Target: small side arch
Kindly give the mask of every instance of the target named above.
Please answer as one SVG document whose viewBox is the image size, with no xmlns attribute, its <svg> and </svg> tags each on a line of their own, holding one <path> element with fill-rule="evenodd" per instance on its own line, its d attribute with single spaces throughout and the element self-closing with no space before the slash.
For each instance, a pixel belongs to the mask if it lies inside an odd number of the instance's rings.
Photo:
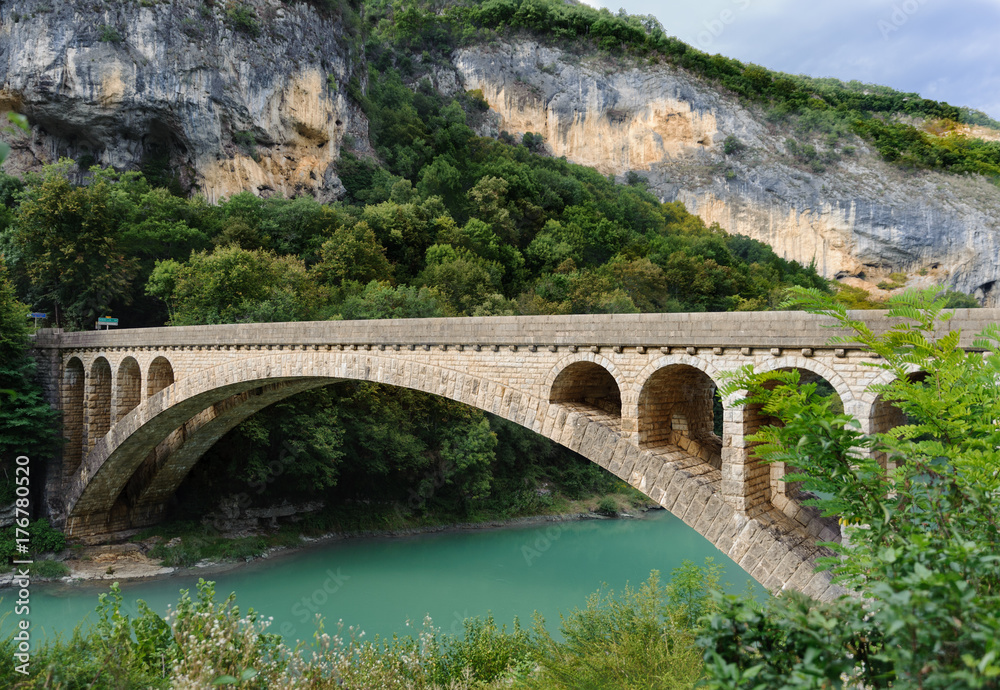
<svg viewBox="0 0 1000 690">
<path fill-rule="evenodd" d="M 547 385 L 548 401 L 552 403 L 573 404 L 591 408 L 596 408 L 620 421 L 622 416 L 622 390 L 620 382 L 609 366 L 592 356 L 576 358 L 568 363 L 564 361 L 554 377 L 550 375 L 551 383 Z"/>
<path fill-rule="evenodd" d="M 852 389 L 838 372 L 822 362 L 807 357 L 786 355 L 768 361 L 755 367 L 756 372 L 767 372 L 786 369 L 797 369 L 825 379 L 835 390 L 841 401 L 846 408 L 854 403 L 856 398 Z"/>
<path fill-rule="evenodd" d="M 907 414 L 897 406 L 891 396 L 884 393 L 879 393 L 871 387 L 865 393 L 866 403 L 862 407 L 864 414 L 861 419 L 862 429 L 865 433 L 874 434 L 885 433 L 898 426 L 907 424 Z M 905 377 L 911 382 L 923 382 L 929 374 L 913 364 Z M 885 452 L 875 452 L 874 456 L 884 469 L 891 470 L 897 466 Z M 890 384 L 898 378 L 893 372 L 885 372 L 872 386 Z"/>
<path fill-rule="evenodd" d="M 641 387 L 638 397 L 637 416 L 638 441 L 640 448 L 653 448 L 667 444 L 676 446 L 710 464 L 716 469 L 721 469 L 723 441 L 715 432 L 716 401 L 718 386 L 716 378 L 718 372 L 705 361 L 691 355 L 663 356 L 643 369 L 638 380 Z"/>
<path fill-rule="evenodd" d="M 169 361 L 163 356 L 158 356 L 150 363 L 148 371 L 146 391 L 146 399 L 150 398 L 174 383 L 174 373 L 173 368 Z"/>
<path fill-rule="evenodd" d="M 895 371 L 885 370 L 873 381 L 859 397 L 859 402 L 868 407 L 874 404 L 881 394 L 875 390 L 877 387 L 886 385 L 891 383 L 898 378 Z M 917 364 L 910 364 L 907 368 L 907 375 L 911 377 L 917 374 L 926 374 Z"/>
<path fill-rule="evenodd" d="M 86 379 L 84 366 L 80 358 L 74 356 L 67 361 L 63 371 L 61 395 L 64 437 L 68 440 L 63 452 L 65 476 L 69 476 L 76 472 L 80 465 L 85 452 L 86 440 L 85 417 L 85 383 Z"/>
<path fill-rule="evenodd" d="M 91 365 L 89 384 L 87 388 L 87 445 L 88 451 L 93 448 L 96 441 L 104 436 L 109 430 L 111 426 L 112 402 L 112 370 L 110 364 L 104 356 L 98 356 Z"/>
<path fill-rule="evenodd" d="M 787 483 L 784 476 L 796 470 L 783 462 L 763 463 L 753 455 L 752 446 L 747 445 L 751 457 L 748 459 L 746 480 L 748 486 L 759 487 L 757 491 L 777 509 L 804 524 L 816 524 L 815 529 L 830 529 L 831 533 L 839 535 L 839 526 L 834 518 L 823 518 L 817 509 L 803 505 L 803 500 L 812 496 L 801 490 L 799 483 Z M 755 370 L 761 373 L 784 370 L 798 370 L 802 374 L 800 380 L 802 384 L 824 381 L 832 388 L 843 409 L 849 411 L 857 407 L 857 400 L 852 389 L 838 372 L 822 362 L 811 358 L 789 355 L 769 360 L 756 366 Z M 760 405 L 747 405 L 742 408 L 742 422 L 744 436 L 749 436 L 763 426 L 781 424 L 778 420 L 764 414 Z"/>
<path fill-rule="evenodd" d="M 115 424 L 141 402 L 141 369 L 136 359 L 131 356 L 126 356 L 119 365 L 115 382 L 114 417 Z"/>
</svg>

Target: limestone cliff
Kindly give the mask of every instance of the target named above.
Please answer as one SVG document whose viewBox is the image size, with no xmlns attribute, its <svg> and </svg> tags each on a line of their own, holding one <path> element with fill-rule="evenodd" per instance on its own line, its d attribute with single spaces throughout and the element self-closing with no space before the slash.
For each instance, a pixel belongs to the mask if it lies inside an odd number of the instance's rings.
<svg viewBox="0 0 1000 690">
<path fill-rule="evenodd" d="M 169 2 L 134 2 L 17 0 L 0 4 L 0 112 L 13 108 L 27 115 L 33 126 L 32 134 L 16 139 L 7 172 L 30 170 L 64 156 L 130 170 L 154 164 L 180 171 L 181 183 L 204 193 L 211 202 L 248 188 L 258 194 L 312 194 L 323 200 L 335 199 L 342 187 L 333 167 L 346 133 L 366 143 L 367 123 L 343 92 L 357 61 L 338 19 L 321 15 L 309 3 L 254 2 L 257 18 L 242 24 L 220 3 L 180 0 Z M 255 37 L 253 20 L 263 28 Z"/>
<path fill-rule="evenodd" d="M 462 49 L 453 58 L 465 89 L 480 89 L 501 120 L 499 128 L 519 133 L 527 131 L 542 133 L 550 153 L 617 175 L 640 171 L 663 200 L 679 200 L 709 223 L 767 242 L 784 257 L 806 263 L 814 260 L 820 273 L 872 288 L 890 272 L 910 273 L 909 285 L 942 282 L 994 305 L 1000 303 L 1000 189 L 980 178 L 901 170 L 883 162 L 858 139 L 819 172 L 790 156 L 785 139 L 798 135 L 766 122 L 763 112 L 756 112 L 695 77 L 665 65 L 624 66 L 599 57 L 586 59 L 528 41 Z M 746 148 L 726 156 L 723 143 L 731 134 Z"/>
<path fill-rule="evenodd" d="M 238 5 L 254 7 L 259 34 L 233 16 L 227 3 L 186 0 L 113 3 L 108 0 L 8 0 L 0 4 L 0 115 L 10 108 L 26 114 L 34 127 L 29 135 L 15 135 L 7 172 L 23 172 L 64 156 L 123 169 L 156 168 L 178 171 L 182 185 L 214 201 L 246 189 L 258 194 L 310 194 L 329 202 L 343 193 L 334 165 L 345 142 L 370 153 L 366 119 L 344 92 L 353 76 L 362 84 L 366 68 L 360 46 L 343 19 L 319 13 L 311 3 L 256 0 Z M 815 263 L 822 274 L 871 288 L 891 272 L 909 273 L 909 285 L 941 282 L 978 296 L 988 305 L 1000 305 L 1000 189 L 981 178 L 908 171 L 886 164 L 860 140 L 850 141 L 821 171 L 790 155 L 785 140 L 800 137 L 695 76 L 664 65 L 626 65 L 598 56 L 583 57 L 528 41 L 465 48 L 452 55 L 452 66 L 429 66 L 432 81 L 444 92 L 480 88 L 496 114 L 493 132 L 541 132 L 550 153 L 620 176 L 639 171 L 663 200 L 679 200 L 709 223 L 765 241 L 787 258 Z M 730 135 L 744 148 L 726 155 L 723 144 Z"/>
</svg>

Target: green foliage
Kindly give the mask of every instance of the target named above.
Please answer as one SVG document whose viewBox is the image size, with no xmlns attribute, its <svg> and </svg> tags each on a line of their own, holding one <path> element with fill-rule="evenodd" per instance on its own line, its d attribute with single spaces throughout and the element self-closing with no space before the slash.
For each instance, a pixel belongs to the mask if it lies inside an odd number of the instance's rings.
<svg viewBox="0 0 1000 690">
<path fill-rule="evenodd" d="M 441 317 L 446 315 L 444 301 L 433 289 L 399 286 L 394 287 L 386 283 L 373 280 L 358 292 L 351 294 L 345 298 L 338 308 L 339 315 L 345 319 L 419 318 Z"/>
<path fill-rule="evenodd" d="M 723 145 L 723 150 L 726 155 L 737 155 L 747 148 L 735 135 L 730 134 L 725 139 Z"/>
<path fill-rule="evenodd" d="M 784 599 L 761 615 L 739 602 L 729 601 L 704 638 L 714 687 L 815 687 L 844 675 L 868 687 L 995 687 L 1000 643 L 995 634 L 1000 621 L 1000 529 L 994 505 L 1000 484 L 1000 348 L 1000 327 L 992 325 L 975 341 L 980 353 L 960 350 L 958 331 L 940 335 L 951 314 L 945 308 L 947 297 L 935 290 L 904 293 L 888 301 L 891 328 L 877 334 L 840 304 L 813 290 L 795 290 L 790 305 L 832 317 L 851 334 L 831 339 L 833 343 L 858 342 L 878 358 L 870 364 L 885 373 L 872 390 L 906 415 L 906 424 L 864 435 L 855 419 L 835 411 L 809 386 L 796 387 L 797 377 L 788 373 L 755 374 L 745 369 L 724 391 L 747 390 L 747 400 L 784 422 L 782 427 L 766 427 L 748 440 L 763 444 L 756 451 L 767 461 L 783 461 L 799 469 L 786 480 L 802 482 L 805 489 L 828 497 L 810 501 L 828 515 L 839 515 L 848 540 L 832 546 L 840 556 L 828 562 L 839 580 L 859 595 L 821 606 L 797 598 Z"/>
<path fill-rule="evenodd" d="M 259 557 L 275 544 L 272 539 L 257 536 L 234 538 L 222 537 L 209 528 L 202 528 L 186 532 L 178 545 L 168 546 L 164 543 L 157 544 L 150 551 L 150 556 L 161 560 L 166 567 L 190 567 L 205 559 L 216 561 L 230 560 L 247 561 Z"/>
<path fill-rule="evenodd" d="M 99 41 L 118 44 L 122 42 L 123 38 L 117 28 L 113 26 L 104 24 L 100 27 L 99 34 Z"/>
<path fill-rule="evenodd" d="M 485 618 L 467 618 L 463 623 L 463 636 L 446 637 L 442 638 L 440 665 L 435 680 L 442 684 L 464 680 L 485 683 L 503 679 L 509 675 L 511 670 L 524 665 L 532 656 L 533 644 L 530 634 L 520 626 L 516 618 L 509 633 L 506 626 L 497 627 L 492 614 L 488 614 Z"/>
<path fill-rule="evenodd" d="M 26 316 L 30 308 L 18 300 L 2 256 L 0 256 L 0 505 L 7 505 L 15 499 L 16 457 L 27 456 L 31 461 L 27 467 L 29 479 L 40 476 L 46 461 L 58 448 L 57 414 L 43 398 L 41 388 L 35 380 L 35 361 L 29 356 L 28 321 Z M 0 560 L 4 561 L 13 554 L 13 529 L 5 529 L 0 550 Z"/>
<path fill-rule="evenodd" d="M 64 563 L 49 559 L 41 559 L 34 562 L 31 567 L 31 573 L 33 577 L 53 579 L 64 577 L 70 574 L 70 570 Z"/>
<path fill-rule="evenodd" d="M 25 116 L 14 112 L 8 112 L 7 117 L 8 121 L 25 132 L 31 131 L 30 130 Z M 0 165 L 1 167 L 9 155 L 11 150 L 10 145 L 0 139 Z M 0 129 L 0 133 L 7 134 L 13 133 L 13 128 L 6 126 Z M 6 200 L 0 200 L 6 205 Z"/>
<path fill-rule="evenodd" d="M 853 124 L 854 130 L 860 135 L 871 140 L 882 157 L 889 161 L 912 166 L 941 169 L 953 172 L 970 172 L 984 175 L 996 179 L 1000 176 L 1000 142 L 978 139 L 952 132 L 939 137 L 917 129 L 911 125 L 897 122 L 889 122 L 876 118 L 857 119 Z"/>
<path fill-rule="evenodd" d="M 303 262 L 295 257 L 280 257 L 272 252 L 244 249 L 231 244 L 209 253 L 205 251 L 193 253 L 185 265 L 172 260 L 157 262 L 147 287 L 148 293 L 164 300 L 171 307 L 171 323 L 175 325 L 300 320 L 307 317 L 321 299 L 317 288 L 308 276 Z"/>
<path fill-rule="evenodd" d="M 547 688 L 694 688 L 702 675 L 701 654 L 688 623 L 692 615 L 700 613 L 710 591 L 718 584 L 718 569 L 709 564 L 703 569 L 686 563 L 675 571 L 675 581 L 665 591 L 656 571 L 637 590 L 627 586 L 620 596 L 611 591 L 597 593 L 589 597 L 586 608 L 564 616 L 560 628 L 565 641 L 556 642 L 539 621 L 536 627 L 539 671 L 531 680 L 528 687 Z"/>
<path fill-rule="evenodd" d="M 616 500 L 610 496 L 606 496 L 600 500 L 597 506 L 597 512 L 604 515 L 615 517 L 618 513 L 618 505 Z"/>
<path fill-rule="evenodd" d="M 30 535 L 28 556 L 35 556 L 40 554 L 57 552 L 65 548 L 65 536 L 60 532 L 52 527 L 46 518 L 35 521 L 29 522 L 26 529 Z M 0 562 L 7 564 L 16 559 L 23 558 L 24 554 L 18 555 L 15 526 L 11 526 L 0 529 Z"/>
<path fill-rule="evenodd" d="M 65 160 L 56 165 L 46 167 L 41 175 L 26 177 L 27 183 L 14 224 L 7 232 L 7 240 L 12 248 L 12 267 L 31 283 L 29 295 L 33 302 L 53 305 L 62 318 L 77 326 L 90 325 L 107 312 L 114 301 L 127 298 L 129 285 L 136 272 L 138 259 L 127 255 L 119 225 L 122 211 L 114 174 L 98 175 L 88 187 L 74 187 L 65 176 L 72 161 Z"/>
<path fill-rule="evenodd" d="M 737 598 L 717 596 L 718 612 L 709 616 L 707 626 L 699 641 L 704 646 L 709 681 L 705 686 L 716 690 L 745 689 L 840 688 L 844 678 L 853 678 L 858 668 L 865 668 L 866 687 L 884 687 L 885 664 L 878 654 L 883 648 L 876 627 L 866 623 L 863 602 L 848 599 L 832 604 L 820 604 L 796 592 L 787 592 L 762 609 Z"/>
<path fill-rule="evenodd" d="M 258 161 L 259 157 L 256 150 L 257 142 L 255 134 L 251 131 L 238 131 L 233 133 L 233 141 L 240 149 L 244 154 Z"/>
<path fill-rule="evenodd" d="M 228 0 L 225 10 L 225 17 L 235 30 L 255 38 L 260 35 L 262 28 L 254 7 L 239 0 Z"/>
<path fill-rule="evenodd" d="M 385 281 L 391 278 L 392 268 L 387 259 L 385 248 L 379 243 L 370 227 L 363 221 L 352 226 L 342 226 L 335 231 L 332 238 L 324 243 L 320 249 L 320 261 L 313 267 L 317 277 L 324 285 L 339 286 L 345 281 L 354 281 L 365 283 L 372 281 Z"/>
</svg>

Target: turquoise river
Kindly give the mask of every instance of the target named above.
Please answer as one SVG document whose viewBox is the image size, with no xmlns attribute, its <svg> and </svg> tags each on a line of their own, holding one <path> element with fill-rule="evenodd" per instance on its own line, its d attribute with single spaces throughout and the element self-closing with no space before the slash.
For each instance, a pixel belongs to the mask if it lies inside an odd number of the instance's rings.
<svg viewBox="0 0 1000 690">
<path fill-rule="evenodd" d="M 725 566 L 724 581 L 735 591 L 744 591 L 749 576 L 697 533 L 666 511 L 656 511 L 641 519 L 583 520 L 489 529 L 457 530 L 402 537 L 358 538 L 331 542 L 258 560 L 228 572 L 213 574 L 218 600 L 235 591 L 242 611 L 248 606 L 274 619 L 270 632 L 278 632 L 288 641 L 312 638 L 316 613 L 325 617 L 329 630 L 337 621 L 364 630 L 367 638 L 412 632 L 428 614 L 445 633 L 461 634 L 463 618 L 493 613 L 498 623 L 510 623 L 516 617 L 529 626 L 535 610 L 544 616 L 552 633 L 558 630 L 559 615 L 585 605 L 588 595 L 605 585 L 619 591 L 626 583 L 639 584 L 656 568 L 666 577 L 686 559 L 700 564 L 709 555 Z M 92 623 L 99 593 L 107 591 L 110 582 L 32 584 L 30 620 L 35 641 L 54 633 L 69 634 L 76 625 Z M 136 599 L 142 599 L 163 615 L 183 587 L 193 589 L 199 575 L 187 574 L 150 581 L 122 584 L 126 612 L 134 613 Z M 13 610 L 14 589 L 0 590 L 0 616 Z M 0 625 L 0 634 L 7 634 L 14 618 L 9 614 Z M 754 584 L 758 597 L 764 590 Z"/>
</svg>

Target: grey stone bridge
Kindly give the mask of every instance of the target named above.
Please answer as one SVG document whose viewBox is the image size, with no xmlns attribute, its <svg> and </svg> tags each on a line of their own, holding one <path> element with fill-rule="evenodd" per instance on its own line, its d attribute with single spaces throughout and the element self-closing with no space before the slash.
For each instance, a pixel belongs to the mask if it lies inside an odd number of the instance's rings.
<svg viewBox="0 0 1000 690">
<path fill-rule="evenodd" d="M 825 378 L 866 430 L 882 430 L 898 422 L 898 412 L 867 390 L 884 372 L 869 366 L 871 355 L 857 348 L 825 345 L 833 334 L 826 319 L 798 312 L 545 316 L 251 324 L 63 333 L 56 328 L 37 332 L 34 347 L 47 397 L 63 414 L 66 448 L 46 479 L 46 509 L 71 538 L 90 539 L 151 525 L 161 518 L 168 500 L 204 451 L 253 412 L 299 392 L 343 380 L 360 380 L 410 388 L 456 400 L 513 421 L 579 453 L 617 475 L 693 527 L 770 590 L 794 588 L 823 599 L 837 592 L 826 573 L 814 573 L 814 561 L 824 550 L 816 542 L 840 539 L 838 525 L 802 506 L 795 487 L 782 482 L 783 467 L 758 462 L 745 438 L 767 420 L 756 410 L 723 401 L 722 437 L 715 434 L 713 404 L 721 374 L 751 364 L 760 370 L 797 368 L 808 378 Z M 964 345 L 988 323 L 1000 321 L 1000 310 L 959 310 L 951 326 L 962 328 Z M 864 317 L 876 330 L 889 325 L 883 313 L 869 312 Z"/>
</svg>

